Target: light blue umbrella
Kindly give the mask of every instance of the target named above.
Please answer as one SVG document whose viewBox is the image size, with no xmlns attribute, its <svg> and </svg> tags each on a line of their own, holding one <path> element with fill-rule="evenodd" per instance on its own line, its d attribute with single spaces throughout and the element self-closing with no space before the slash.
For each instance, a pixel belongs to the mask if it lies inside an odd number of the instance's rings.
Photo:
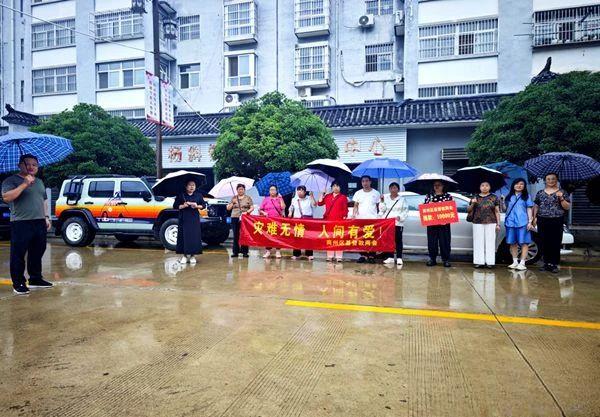
<svg viewBox="0 0 600 417">
<path fill-rule="evenodd" d="M 416 169 L 405 162 L 398 159 L 386 158 L 376 158 L 365 161 L 362 163 L 352 171 L 353 176 L 360 177 L 367 175 L 373 178 L 382 179 L 382 183 L 385 178 L 412 178 L 418 176 L 418 171 Z"/>
<path fill-rule="evenodd" d="M 501 172 L 505 175 L 505 186 L 496 191 L 495 194 L 499 196 L 506 196 L 510 190 L 510 186 L 515 179 L 520 178 L 524 178 L 527 182 L 528 178 L 528 174 L 525 168 L 515 164 L 508 161 L 503 161 L 489 164 L 484 165 L 489 168 L 494 169 Z"/>
<path fill-rule="evenodd" d="M 17 170 L 20 157 L 25 154 L 32 154 L 37 158 L 40 166 L 46 166 L 59 161 L 65 158 L 74 151 L 70 140 L 64 138 L 47 134 L 39 134 L 31 132 L 14 132 L 6 135 L 0 136 L 0 173 L 11 172 Z"/>
</svg>

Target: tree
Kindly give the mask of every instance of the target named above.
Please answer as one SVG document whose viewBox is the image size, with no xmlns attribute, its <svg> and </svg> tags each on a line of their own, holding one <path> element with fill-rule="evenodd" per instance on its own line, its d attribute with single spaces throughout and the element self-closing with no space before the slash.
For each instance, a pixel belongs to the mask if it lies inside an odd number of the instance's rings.
<svg viewBox="0 0 600 417">
<path fill-rule="evenodd" d="M 58 187 L 69 175 L 96 174 L 149 175 L 155 173 L 155 154 L 148 141 L 138 129 L 127 122 L 124 118 L 111 116 L 99 106 L 88 104 L 77 104 L 72 110 L 64 111 L 45 120 L 39 125 L 32 128 L 34 132 L 51 134 L 64 137 L 71 140 L 75 152 L 62 161 L 44 168 L 45 181 L 49 187 Z"/>
<path fill-rule="evenodd" d="M 306 163 L 319 158 L 337 158 L 338 149 L 330 132 L 320 118 L 304 107 L 301 103 L 289 99 L 279 92 L 272 92 L 242 105 L 232 117 L 223 121 L 213 154 L 216 174 L 221 178 L 233 175 L 258 178 L 269 172 L 288 171 L 297 171 L 305 168 Z"/>
<path fill-rule="evenodd" d="M 530 85 L 523 91 L 511 97 L 503 99 L 497 108 L 486 113 L 483 121 L 474 132 L 467 148 L 471 163 L 482 164 L 507 160 L 519 164 L 530 158 L 547 152 L 558 151 L 579 152 L 600 160 L 600 92 L 600 73 L 584 72 L 571 72 L 561 75 L 546 84 Z"/>
</svg>

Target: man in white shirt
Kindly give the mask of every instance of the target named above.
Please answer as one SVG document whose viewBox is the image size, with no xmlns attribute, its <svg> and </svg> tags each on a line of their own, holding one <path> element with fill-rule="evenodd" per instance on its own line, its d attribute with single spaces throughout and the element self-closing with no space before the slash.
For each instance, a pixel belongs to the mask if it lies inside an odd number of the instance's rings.
<svg viewBox="0 0 600 417">
<path fill-rule="evenodd" d="M 353 197 L 354 206 L 353 211 L 353 218 L 360 219 L 378 219 L 378 205 L 381 197 L 379 192 L 371 187 L 372 181 L 370 176 L 365 175 L 361 177 L 361 181 L 362 189 L 356 192 Z M 363 252 L 357 262 L 362 263 L 368 262 L 371 263 L 375 263 L 375 258 L 376 252 Z"/>
</svg>

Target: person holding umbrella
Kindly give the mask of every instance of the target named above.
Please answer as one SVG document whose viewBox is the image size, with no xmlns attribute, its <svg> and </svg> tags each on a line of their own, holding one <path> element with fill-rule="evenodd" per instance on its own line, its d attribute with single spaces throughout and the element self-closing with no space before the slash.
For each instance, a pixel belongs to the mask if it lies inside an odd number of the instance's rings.
<svg viewBox="0 0 600 417">
<path fill-rule="evenodd" d="M 191 179 L 186 182 L 185 189 L 175 198 L 174 209 L 179 210 L 179 217 L 176 253 L 182 255 L 180 263 L 185 265 L 188 261 L 191 265 L 196 264 L 195 255 L 202 253 L 201 222 L 199 210 L 203 210 L 207 205 L 201 193 L 197 192 L 197 182 Z"/>
<path fill-rule="evenodd" d="M 433 266 L 437 265 L 438 247 L 444 267 L 452 267 L 449 261 L 451 250 L 451 231 L 450 224 L 427 226 L 427 233 L 429 260 L 426 265 Z M 433 182 L 433 190 L 425 196 L 424 204 L 451 201 L 453 200 L 452 196 L 446 191 L 444 182 L 437 180 Z"/>
<path fill-rule="evenodd" d="M 249 248 L 246 246 L 239 246 L 239 238 L 241 225 L 240 221 L 242 213 L 251 214 L 253 210 L 254 206 L 252 198 L 246 194 L 246 188 L 244 184 L 241 183 L 236 186 L 237 195 L 232 197 L 230 202 L 226 207 L 228 211 L 231 211 L 231 222 L 233 233 L 233 237 L 232 258 L 237 258 L 241 252 L 243 257 L 248 257 Z"/>
<path fill-rule="evenodd" d="M 323 220 L 343 220 L 347 218 L 348 208 L 348 200 L 346 196 L 341 193 L 341 187 L 339 182 L 336 180 L 332 182 L 331 188 L 332 192 L 326 195 L 322 193 L 317 204 L 320 206 L 325 206 L 325 211 L 323 215 Z M 336 262 L 342 262 L 343 258 L 343 251 L 327 251 L 327 261 L 333 261 L 335 256 Z"/>
<path fill-rule="evenodd" d="M 500 220 L 499 199 L 495 194 L 491 194 L 491 186 L 489 182 L 483 181 L 480 185 L 480 192 L 471 200 L 467 210 L 472 221 L 473 225 L 473 262 L 476 268 L 480 268 L 484 267 L 491 268 L 495 266 L 495 248 L 496 234 L 500 229 Z"/>
<path fill-rule="evenodd" d="M 408 206 L 403 198 L 399 194 L 400 187 L 398 183 L 392 182 L 389 186 L 390 194 L 384 194 L 381 198 L 381 202 L 379 206 L 379 216 L 382 218 L 395 218 L 396 223 L 395 228 L 396 262 L 398 266 L 403 264 L 402 256 L 403 252 L 403 240 L 402 236 L 403 232 L 403 223 L 408 216 Z M 384 264 L 394 264 L 394 255 L 390 254 L 388 258 L 384 260 Z"/>
<path fill-rule="evenodd" d="M 313 195 L 308 196 L 306 186 L 301 185 L 296 187 L 296 196 L 292 199 L 290 209 L 290 217 L 295 218 L 313 218 L 313 207 L 317 205 Z M 301 257 L 302 251 L 298 249 L 294 249 L 292 259 L 295 260 Z M 314 259 L 312 250 L 305 250 L 305 254 L 310 262 Z"/>
<path fill-rule="evenodd" d="M 533 210 L 534 224 L 538 229 L 544 262 L 544 266 L 540 270 L 555 273 L 559 272 L 558 266 L 560 262 L 560 250 L 562 241 L 564 217 L 566 213 L 570 208 L 570 197 L 558 184 L 559 178 L 556 173 L 548 173 L 544 176 L 545 188 L 537 193 L 534 200 L 535 204 Z"/>
<path fill-rule="evenodd" d="M 10 205 L 11 238 L 10 261 L 10 270 L 14 294 L 23 295 L 30 293 L 29 288 L 49 288 L 54 285 L 44 279 L 42 273 L 42 258 L 46 248 L 47 234 L 51 226 L 47 203 L 47 196 L 43 182 L 36 177 L 39 167 L 38 159 L 33 155 L 24 153 L 19 160 L 20 172 L 5 179 L 2 184 L 2 199 Z M 29 275 L 29 287 L 25 278 L 25 258 L 27 254 L 27 271 Z"/>
<path fill-rule="evenodd" d="M 285 217 L 285 210 L 286 206 L 282 196 L 279 194 L 278 185 L 272 184 L 269 188 L 269 195 L 264 198 L 260 206 L 259 211 L 260 215 L 271 217 Z M 271 256 L 271 248 L 267 247 L 263 256 L 265 259 Z M 280 248 L 276 248 L 276 258 L 282 258 Z"/>
</svg>

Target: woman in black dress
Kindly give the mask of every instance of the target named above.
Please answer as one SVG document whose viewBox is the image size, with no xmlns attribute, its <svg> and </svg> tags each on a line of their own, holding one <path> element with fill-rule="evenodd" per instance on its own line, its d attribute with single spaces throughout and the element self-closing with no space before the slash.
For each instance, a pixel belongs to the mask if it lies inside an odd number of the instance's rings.
<svg viewBox="0 0 600 417">
<path fill-rule="evenodd" d="M 427 233 L 429 260 L 426 265 L 429 266 L 435 266 L 439 249 L 444 267 L 451 267 L 449 260 L 451 249 L 451 229 L 450 224 L 441 225 L 427 226 Z M 428 195 L 427 193 L 424 204 L 452 201 L 453 199 L 451 195 L 445 191 L 445 186 L 443 182 L 439 181 L 435 181 L 433 184 L 433 189 Z"/>
<path fill-rule="evenodd" d="M 176 197 L 174 205 L 174 209 L 179 209 L 179 218 L 176 253 L 183 255 L 180 261 L 183 264 L 189 263 L 194 265 L 196 262 L 195 255 L 202 253 L 201 223 L 199 210 L 206 208 L 206 203 L 200 193 L 196 191 L 196 183 L 190 180 L 185 187 L 185 191 Z"/>
</svg>

